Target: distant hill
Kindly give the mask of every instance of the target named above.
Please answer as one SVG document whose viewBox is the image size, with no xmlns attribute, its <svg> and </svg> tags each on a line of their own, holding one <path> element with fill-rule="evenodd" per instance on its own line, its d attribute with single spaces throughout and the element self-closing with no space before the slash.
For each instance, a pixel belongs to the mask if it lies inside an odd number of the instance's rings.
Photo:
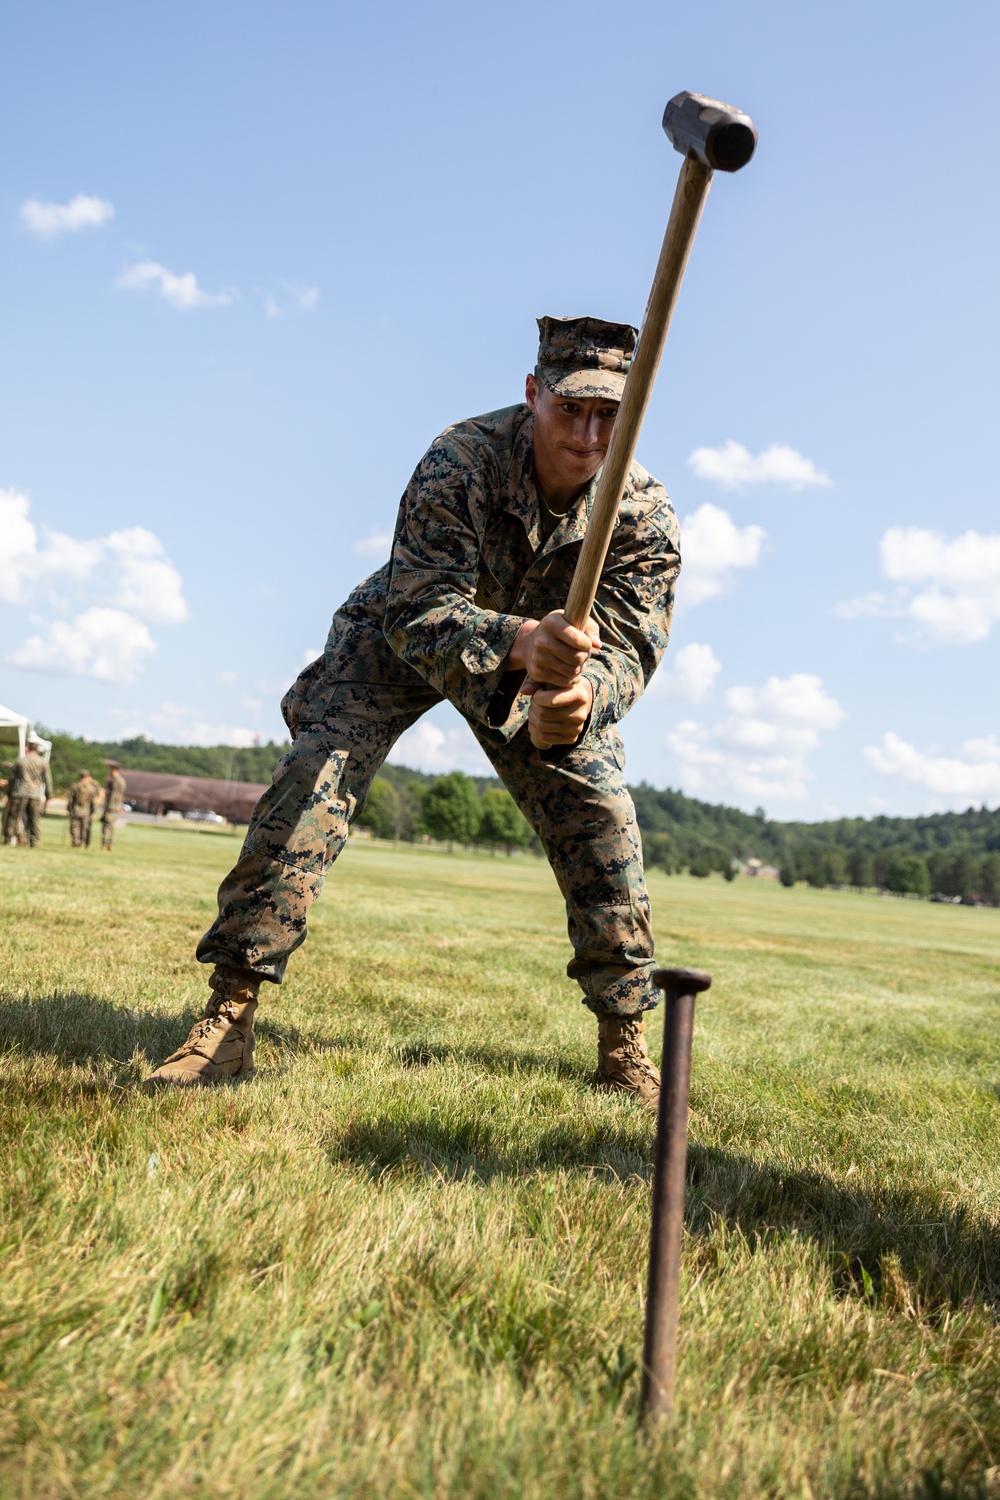
<svg viewBox="0 0 1000 1500">
<path fill-rule="evenodd" d="M 779 864 L 795 849 L 807 844 L 846 850 L 864 849 L 874 854 L 890 850 L 904 849 L 926 856 L 938 851 L 959 846 L 980 853 L 1000 849 L 1000 809 L 970 808 L 961 813 L 926 814 L 913 818 L 878 816 L 871 818 L 844 818 L 814 823 L 770 820 L 761 808 L 753 815 L 734 808 L 703 802 L 672 790 L 659 791 L 644 783 L 632 788 L 639 824 L 644 830 L 674 834 L 683 843 L 701 842 L 722 845 L 739 859 L 752 855 Z"/>
</svg>

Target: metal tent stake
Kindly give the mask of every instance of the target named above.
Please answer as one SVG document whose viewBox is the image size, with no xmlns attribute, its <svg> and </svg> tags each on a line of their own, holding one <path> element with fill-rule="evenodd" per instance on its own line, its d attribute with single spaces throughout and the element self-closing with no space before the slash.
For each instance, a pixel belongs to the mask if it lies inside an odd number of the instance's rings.
<svg viewBox="0 0 1000 1500">
<path fill-rule="evenodd" d="M 672 1416 L 676 1373 L 680 1260 L 684 1205 L 688 1111 L 695 995 L 710 988 L 711 976 L 701 971 L 678 968 L 654 972 L 653 982 L 666 993 L 660 1096 L 654 1172 L 648 1286 L 640 1406 L 641 1421 L 662 1421 Z"/>
</svg>

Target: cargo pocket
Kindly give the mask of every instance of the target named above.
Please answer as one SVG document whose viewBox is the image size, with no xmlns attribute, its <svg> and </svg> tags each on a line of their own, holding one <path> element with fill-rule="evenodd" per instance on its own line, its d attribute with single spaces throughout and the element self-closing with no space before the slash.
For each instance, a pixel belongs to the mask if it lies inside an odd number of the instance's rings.
<svg viewBox="0 0 1000 1500">
<path fill-rule="evenodd" d="M 258 813 L 244 845 L 244 854 L 263 855 L 309 874 L 321 874 L 329 860 L 335 857 L 347 835 L 347 809 L 341 786 L 349 752 L 345 747 L 332 748 L 330 730 L 319 724 L 302 727 L 290 751 L 276 765 L 272 785 L 258 804 Z"/>
</svg>

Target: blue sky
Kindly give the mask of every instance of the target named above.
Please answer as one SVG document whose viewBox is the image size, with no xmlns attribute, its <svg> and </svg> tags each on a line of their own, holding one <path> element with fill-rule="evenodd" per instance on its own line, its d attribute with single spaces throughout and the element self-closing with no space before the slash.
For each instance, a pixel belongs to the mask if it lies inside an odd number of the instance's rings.
<svg viewBox="0 0 1000 1500">
<path fill-rule="evenodd" d="M 638 454 L 667 487 L 682 519 L 686 565 L 671 651 L 649 693 L 624 723 L 630 775 L 788 818 L 1000 804 L 1000 741 L 996 718 L 1000 621 L 1000 530 L 996 502 L 998 161 L 992 146 L 998 11 L 984 4 L 619 4 L 278 3 L 40 4 L 8 10 L 0 34 L 0 99 L 6 168 L 0 188 L 0 701 L 50 725 L 103 738 L 136 731 L 181 742 L 278 736 L 280 691 L 324 639 L 332 611 L 358 579 L 381 562 L 399 495 L 423 450 L 446 423 L 520 399 L 539 314 L 586 312 L 639 323 L 679 164 L 658 124 L 666 98 L 687 87 L 733 101 L 756 118 L 761 144 L 750 168 L 713 185 Z M 434 769 L 481 764 L 465 725 L 442 707 L 399 744 L 396 759 Z"/>
</svg>

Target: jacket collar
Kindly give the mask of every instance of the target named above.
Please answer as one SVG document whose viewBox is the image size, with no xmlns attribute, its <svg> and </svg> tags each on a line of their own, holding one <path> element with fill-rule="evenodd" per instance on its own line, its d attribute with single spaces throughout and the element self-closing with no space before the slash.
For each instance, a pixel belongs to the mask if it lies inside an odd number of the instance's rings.
<svg viewBox="0 0 1000 1500">
<path fill-rule="evenodd" d="M 515 436 L 509 467 L 502 486 L 502 508 L 521 521 L 535 555 L 545 555 L 559 548 L 581 540 L 587 529 L 600 472 L 594 478 L 561 519 L 543 546 L 540 525 L 540 503 L 533 473 L 533 440 L 534 416 L 528 411 Z"/>
</svg>

